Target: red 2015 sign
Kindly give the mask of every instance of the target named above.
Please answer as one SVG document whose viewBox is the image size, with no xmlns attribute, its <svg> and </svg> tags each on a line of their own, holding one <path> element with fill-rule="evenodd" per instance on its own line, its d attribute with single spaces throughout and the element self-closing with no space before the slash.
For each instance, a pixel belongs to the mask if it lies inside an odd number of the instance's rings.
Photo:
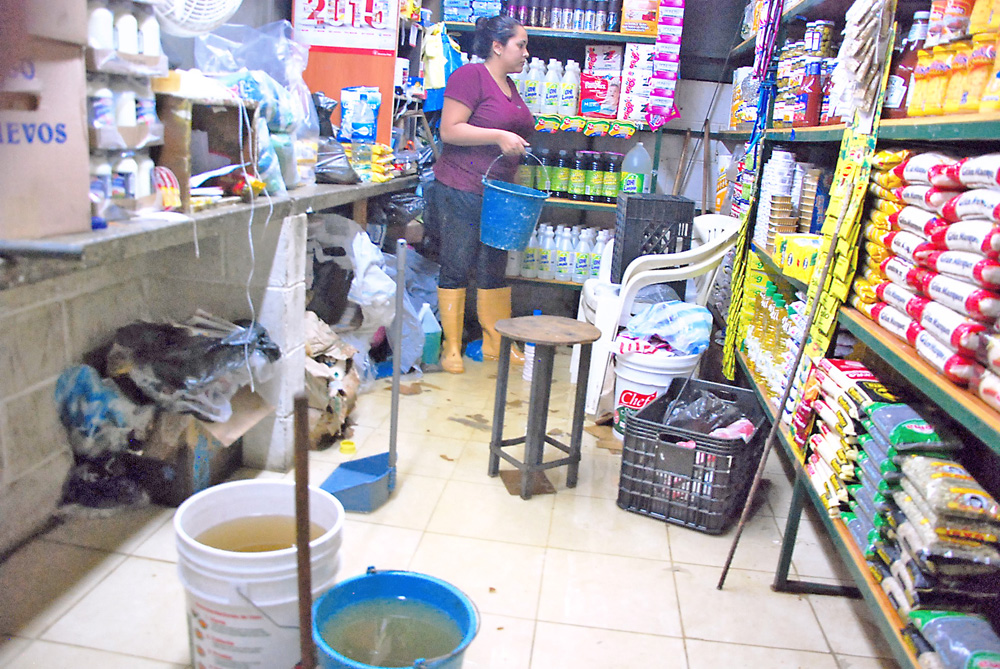
<svg viewBox="0 0 1000 669">
<path fill-rule="evenodd" d="M 297 39 L 315 48 L 356 53 L 361 52 L 390 55 L 394 54 L 399 5 L 397 0 L 297 0 L 294 13 Z"/>
</svg>

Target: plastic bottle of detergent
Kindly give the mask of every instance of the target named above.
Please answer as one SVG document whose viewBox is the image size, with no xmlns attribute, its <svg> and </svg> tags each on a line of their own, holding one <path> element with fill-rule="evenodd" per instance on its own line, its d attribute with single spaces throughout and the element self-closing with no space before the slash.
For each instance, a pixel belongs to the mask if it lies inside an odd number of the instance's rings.
<svg viewBox="0 0 1000 669">
<path fill-rule="evenodd" d="M 540 113 L 542 99 L 540 93 L 545 75 L 545 70 L 543 62 L 538 58 L 532 58 L 531 64 L 525 82 L 525 87 L 523 99 L 529 110 L 534 114 Z"/>
<path fill-rule="evenodd" d="M 118 52 L 139 55 L 139 46 L 138 23 L 135 16 L 132 12 L 132 2 L 114 7 L 114 23 L 115 47 Z"/>
<path fill-rule="evenodd" d="M 508 251 L 505 275 L 509 277 L 515 277 L 520 275 L 524 252 L 522 251 Z"/>
<path fill-rule="evenodd" d="M 111 197 L 112 189 L 112 168 L 107 156 L 104 152 L 98 151 L 90 155 L 90 192 L 102 201 Z"/>
<path fill-rule="evenodd" d="M 556 260 L 555 279 L 561 281 L 572 281 L 575 257 L 572 242 L 571 233 L 569 229 L 563 228 L 557 237 L 556 242 Z"/>
<path fill-rule="evenodd" d="M 625 155 L 621 170 L 621 185 L 620 192 L 629 193 L 648 193 L 653 192 L 652 175 L 652 160 L 642 142 L 637 142 L 635 146 Z"/>
<path fill-rule="evenodd" d="M 524 250 L 520 275 L 526 278 L 537 278 L 537 268 L 539 251 L 538 247 L 539 243 L 538 229 L 533 230 L 527 246 Z"/>
<path fill-rule="evenodd" d="M 607 230 L 601 230 L 598 234 L 590 254 L 589 263 L 590 276 L 595 278 L 599 276 L 600 265 L 602 258 L 603 250 L 609 238 L 610 234 Z"/>
<path fill-rule="evenodd" d="M 129 79 L 121 77 L 117 77 L 112 84 L 112 88 L 114 96 L 115 110 L 115 121 L 117 126 L 124 127 L 135 127 L 137 124 L 136 112 L 137 113 L 135 89 Z"/>
<path fill-rule="evenodd" d="M 551 227 L 547 227 L 544 231 L 542 236 L 539 240 L 540 253 L 539 257 L 538 278 L 552 280 L 555 275 L 555 268 L 557 248 L 555 242 L 555 235 Z"/>
<path fill-rule="evenodd" d="M 160 27 L 156 16 L 151 8 L 141 8 L 136 6 L 138 26 L 139 44 L 140 52 L 146 56 L 153 56 L 157 57 L 161 55 L 161 50 Z"/>
<path fill-rule="evenodd" d="M 563 76 L 562 69 L 562 65 L 555 59 L 550 59 L 548 63 L 548 68 L 542 86 L 542 93 L 543 101 L 541 107 L 541 114 L 557 114 L 559 109 L 560 92 L 561 80 Z"/>
<path fill-rule="evenodd" d="M 580 82 L 580 74 L 579 65 L 573 60 L 569 60 L 559 86 L 559 103 L 557 113 L 563 116 L 571 116 L 577 114 L 578 109 Z"/>
<path fill-rule="evenodd" d="M 114 94 L 109 85 L 109 79 L 107 75 L 101 74 L 87 74 L 88 111 L 90 126 L 97 128 L 104 127 L 112 127 L 116 126 Z"/>
<path fill-rule="evenodd" d="M 590 275 L 589 263 L 592 250 L 592 245 L 590 244 L 588 231 L 581 232 L 579 239 L 575 248 L 575 256 L 573 274 L 572 278 L 573 282 L 583 284 Z"/>
<path fill-rule="evenodd" d="M 134 199 L 136 196 L 136 178 L 138 169 L 138 165 L 132 152 L 122 152 L 114 165 L 112 171 L 112 197 L 117 198 Z"/>
<path fill-rule="evenodd" d="M 147 151 L 142 151 L 136 154 L 137 164 L 136 187 L 136 197 L 141 198 L 149 196 L 155 191 L 154 180 L 154 174 L 155 164 Z"/>
<path fill-rule="evenodd" d="M 151 81 L 147 78 L 133 78 L 131 81 L 136 100 L 136 120 L 138 125 L 155 125 L 158 121 L 156 110 L 156 102 L 155 95 L 151 86 Z"/>
<path fill-rule="evenodd" d="M 88 4 L 88 46 L 94 49 L 114 49 L 114 14 L 105 0 L 91 0 Z"/>
</svg>

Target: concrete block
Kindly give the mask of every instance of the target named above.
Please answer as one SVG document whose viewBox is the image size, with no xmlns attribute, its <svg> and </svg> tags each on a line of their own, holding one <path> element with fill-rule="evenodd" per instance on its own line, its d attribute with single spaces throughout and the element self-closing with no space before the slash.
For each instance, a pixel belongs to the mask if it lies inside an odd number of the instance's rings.
<svg viewBox="0 0 1000 669">
<path fill-rule="evenodd" d="M 304 391 L 305 359 L 306 355 L 304 345 L 283 352 L 283 357 L 271 366 L 272 376 L 265 382 L 256 384 L 255 389 L 274 409 L 277 416 L 290 416 L 293 411 L 294 396 Z"/>
<path fill-rule="evenodd" d="M 167 277 L 179 277 L 191 280 L 201 280 L 215 282 L 223 282 L 225 274 L 223 241 L 218 235 L 199 239 L 197 256 L 194 243 L 192 243 L 151 252 L 144 256 L 148 275 Z"/>
<path fill-rule="evenodd" d="M 65 431 L 59 419 L 56 404 L 53 396 L 55 385 L 54 381 L 27 393 L 4 402 L 0 408 L 4 414 L 5 433 L 4 438 L 4 475 L 7 480 L 14 480 L 54 454 L 62 452 L 69 453 L 70 449 Z"/>
<path fill-rule="evenodd" d="M 305 305 L 305 289 L 304 282 L 290 288 L 279 288 L 269 287 L 264 290 L 263 300 L 259 304 L 257 316 L 258 320 L 267 330 L 271 337 L 283 351 L 304 345 L 305 333 L 304 323 Z"/>
<path fill-rule="evenodd" d="M 0 517 L 3 521 L 0 525 L 0 554 L 3 554 L 42 528 L 55 512 L 61 500 L 62 489 L 73 462 L 73 456 L 68 451 L 57 453 L 16 480 L 0 489 Z"/>
<path fill-rule="evenodd" d="M 31 309 L 16 312 L 0 319 L 0 399 L 8 397 L 58 374 L 67 365 L 66 334 L 62 304 L 50 302 Z"/>
<path fill-rule="evenodd" d="M 245 284 L 252 267 L 254 271 L 251 285 L 258 286 L 268 285 L 273 273 L 283 274 L 285 270 L 285 261 L 280 250 L 282 233 L 285 219 L 273 218 L 264 225 L 264 218 L 257 216 L 252 227 L 252 257 L 250 237 L 248 238 L 246 222 L 239 223 L 227 226 L 224 237 L 226 281 Z M 251 256 L 255 261 L 251 265 Z"/>
<path fill-rule="evenodd" d="M 294 421 L 292 416 L 278 416 L 273 414 L 260 422 L 243 436 L 243 466 L 273 471 L 286 472 L 293 468 L 294 454 Z"/>
<path fill-rule="evenodd" d="M 166 320 L 186 320 L 199 308 L 210 312 L 216 316 L 230 320 L 250 318 L 250 310 L 247 302 L 245 286 L 232 283 L 220 283 L 174 278 L 167 281 L 150 278 L 148 285 L 149 301 L 152 319 L 159 321 Z M 255 305 L 259 305 L 263 295 L 263 289 L 251 289 L 251 296 Z"/>
<path fill-rule="evenodd" d="M 124 277 L 140 275 L 141 264 L 134 258 L 87 269 L 77 270 L 74 265 L 68 273 L 48 279 L 2 291 L 0 291 L 0 318 L 4 318 L 15 312 L 29 307 L 33 308 L 46 303 L 57 301 L 82 294 L 99 291 L 122 281 Z"/>
<path fill-rule="evenodd" d="M 306 231 L 308 219 L 306 214 L 294 215 L 283 220 L 276 257 L 269 279 L 268 285 L 276 287 L 289 287 L 305 282 L 305 267 Z"/>
<path fill-rule="evenodd" d="M 68 327 L 69 361 L 78 361 L 86 353 L 107 343 L 116 329 L 140 319 L 150 319 L 150 312 L 148 302 L 143 293 L 142 283 L 137 275 L 118 277 L 121 282 L 98 291 L 84 294 L 68 299 L 66 305 Z"/>
</svg>

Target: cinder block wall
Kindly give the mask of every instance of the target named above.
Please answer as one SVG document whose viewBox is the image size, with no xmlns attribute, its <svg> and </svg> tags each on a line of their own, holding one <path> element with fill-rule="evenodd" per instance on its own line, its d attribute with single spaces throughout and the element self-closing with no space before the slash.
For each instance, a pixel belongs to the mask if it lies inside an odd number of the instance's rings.
<svg viewBox="0 0 1000 669">
<path fill-rule="evenodd" d="M 117 328 L 140 319 L 186 319 L 198 307 L 228 319 L 250 318 L 247 284 L 252 263 L 248 229 L 253 229 L 253 252 L 256 268 L 248 289 L 258 318 L 284 353 L 269 381 L 258 384 L 257 390 L 275 407 L 275 413 L 244 438 L 244 463 L 249 466 L 286 471 L 293 465 L 292 397 L 304 387 L 304 258 L 306 218 L 303 214 L 265 223 L 266 211 L 257 211 L 252 228 L 248 220 L 228 222 L 199 240 L 199 258 L 193 243 L 148 253 L 0 292 L 0 554 L 40 529 L 56 511 L 73 458 L 53 400 L 56 379 L 63 369 L 82 360 L 83 354 L 106 343 Z"/>
</svg>

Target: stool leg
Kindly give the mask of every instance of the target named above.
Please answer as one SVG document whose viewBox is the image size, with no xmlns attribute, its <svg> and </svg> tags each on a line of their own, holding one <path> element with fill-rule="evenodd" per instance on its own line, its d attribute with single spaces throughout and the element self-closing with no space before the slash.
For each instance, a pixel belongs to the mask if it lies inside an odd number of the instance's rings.
<svg viewBox="0 0 1000 669">
<path fill-rule="evenodd" d="M 570 488 L 575 487 L 577 483 L 585 409 L 587 389 L 586 379 L 588 378 L 591 356 L 591 344 L 580 345 L 579 367 L 577 371 L 577 380 L 574 403 L 574 412 L 572 422 L 570 446 L 570 455 L 572 459 L 568 467 L 566 485 Z"/>
<path fill-rule="evenodd" d="M 507 391 L 511 338 L 501 337 L 496 384 L 494 411 L 488 470 L 488 475 L 494 477 L 498 475 L 503 426 L 505 415 L 505 407 Z"/>
<path fill-rule="evenodd" d="M 524 460 L 526 467 L 522 470 L 521 489 L 521 497 L 528 500 L 531 496 L 530 487 L 530 479 L 537 466 L 542 463 L 553 368 L 554 346 L 536 344 L 535 348 L 526 435 Z"/>
</svg>

